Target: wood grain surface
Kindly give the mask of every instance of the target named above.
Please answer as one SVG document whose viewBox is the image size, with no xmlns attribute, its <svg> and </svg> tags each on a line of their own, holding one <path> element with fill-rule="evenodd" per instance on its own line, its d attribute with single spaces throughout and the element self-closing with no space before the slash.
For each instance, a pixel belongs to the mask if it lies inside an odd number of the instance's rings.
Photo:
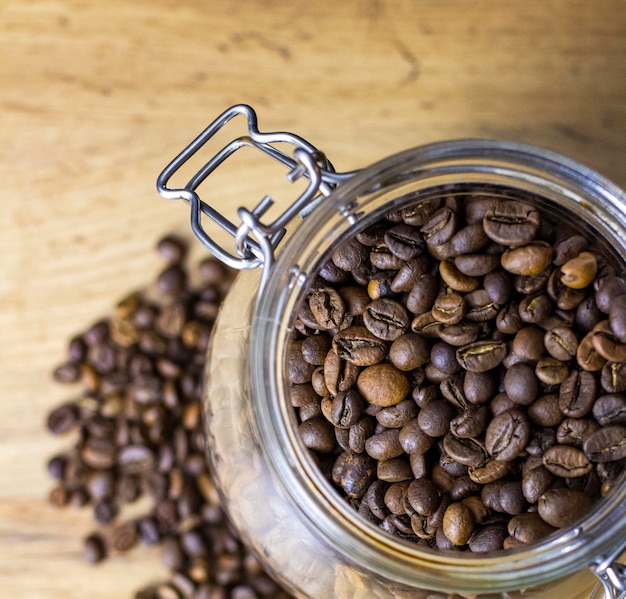
<svg viewBox="0 0 626 599">
<path fill-rule="evenodd" d="M 141 548 L 93 568 L 82 563 L 79 540 L 92 526 L 87 510 L 52 510 L 45 501 L 51 485 L 44 468 L 47 457 L 71 442 L 49 436 L 43 426 L 47 411 L 72 393 L 51 382 L 50 370 L 64 358 L 67 339 L 104 314 L 128 291 L 150 283 L 159 266 L 152 246 L 165 231 L 188 235 L 188 208 L 160 199 L 154 190 L 156 176 L 168 161 L 212 119 L 232 103 L 247 102 L 258 110 L 261 129 L 295 131 L 325 151 L 340 171 L 361 167 L 395 152 L 428 142 L 459 137 L 506 138 L 548 147 L 586 163 L 624 187 L 626 183 L 626 4 L 621 0 L 512 0 L 289 1 L 109 0 L 0 0 L 0 538 L 0 597 L 67 599 L 130 597 L 133 590 L 163 575 L 156 549 Z M 282 177 L 251 156 L 216 192 L 216 204 L 227 211 L 257 202 Z"/>
</svg>

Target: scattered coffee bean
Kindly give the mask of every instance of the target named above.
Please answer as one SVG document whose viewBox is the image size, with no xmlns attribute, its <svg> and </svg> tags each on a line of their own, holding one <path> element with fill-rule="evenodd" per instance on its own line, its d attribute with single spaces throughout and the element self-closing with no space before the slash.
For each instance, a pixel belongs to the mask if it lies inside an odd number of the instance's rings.
<svg viewBox="0 0 626 599">
<path fill-rule="evenodd" d="M 57 507 L 89 505 L 101 531 L 88 534 L 82 543 L 85 561 L 98 564 L 111 552 L 129 552 L 140 542 L 147 545 L 161 544 L 164 566 L 171 571 L 171 583 L 148 585 L 134 596 L 179 599 L 186 597 L 232 599 L 246 597 L 289 597 L 260 567 L 233 532 L 227 521 L 204 457 L 204 434 L 201 413 L 201 388 L 204 360 L 213 322 L 233 275 L 223 264 L 212 258 L 201 261 L 197 269 L 200 286 L 192 288 L 185 264 L 186 246 L 178 237 L 165 236 L 156 247 L 168 265 L 157 277 L 158 296 L 131 292 L 116 305 L 110 318 L 102 319 L 69 341 L 67 360 L 52 373 L 57 383 L 82 385 L 83 395 L 51 410 L 46 422 L 49 431 L 57 435 L 81 431 L 72 448 L 48 461 L 48 470 L 57 483 L 48 500 Z M 299 369 L 309 378 L 308 370 L 323 365 L 332 340 L 317 336 L 323 345 L 309 348 L 310 364 Z M 155 503 L 135 519 L 125 519 L 125 506 L 138 500 L 144 494 Z M 308 406 L 317 395 L 308 380 L 292 391 L 292 401 Z M 334 446 L 334 428 L 320 416 L 331 431 Z"/>
</svg>

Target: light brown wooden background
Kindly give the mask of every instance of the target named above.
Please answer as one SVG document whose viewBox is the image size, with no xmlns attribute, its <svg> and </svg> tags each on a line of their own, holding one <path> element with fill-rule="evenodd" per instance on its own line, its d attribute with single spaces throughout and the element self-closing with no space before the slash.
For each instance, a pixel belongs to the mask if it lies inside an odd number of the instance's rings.
<svg viewBox="0 0 626 599">
<path fill-rule="evenodd" d="M 47 410 L 73 392 L 50 383 L 49 371 L 64 357 L 66 339 L 108 311 L 125 292 L 149 283 L 159 264 L 151 247 L 163 232 L 188 232 L 187 208 L 158 198 L 153 187 L 159 170 L 216 115 L 233 103 L 248 102 L 258 109 L 261 129 L 295 131 L 325 151 L 340 171 L 356 168 L 403 149 L 431 141 L 468 136 L 508 138 L 552 148 L 590 165 L 624 187 L 626 180 L 626 6 L 623 0 L 464 1 L 460 0 L 283 1 L 117 0 L 0 0 L 0 593 L 2 597 L 69 599 L 127 597 L 132 589 L 161 574 L 155 550 L 141 549 L 95 568 L 82 564 L 78 541 L 91 524 L 87 511 L 54 511 L 43 501 L 51 485 L 43 467 L 48 456 L 70 442 L 51 438 L 42 428 Z M 219 206 L 256 202 L 275 183 L 264 164 L 248 168 L 243 168 L 217 195 Z"/>
</svg>

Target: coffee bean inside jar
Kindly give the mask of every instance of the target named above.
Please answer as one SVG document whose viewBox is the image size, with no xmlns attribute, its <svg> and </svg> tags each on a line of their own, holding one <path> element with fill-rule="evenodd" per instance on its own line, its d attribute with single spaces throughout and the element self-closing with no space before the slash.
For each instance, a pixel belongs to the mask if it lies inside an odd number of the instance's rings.
<svg viewBox="0 0 626 599">
<path fill-rule="evenodd" d="M 301 439 L 337 490 L 362 516 L 392 535 L 439 550 L 463 550 L 484 553 L 532 543 L 580 519 L 616 484 L 626 465 L 626 279 L 609 251 L 583 223 L 573 221 L 530 194 L 499 187 L 461 185 L 433 191 L 369 224 L 335 247 L 320 268 L 293 317 L 294 327 L 288 357 L 289 393 Z"/>
</svg>

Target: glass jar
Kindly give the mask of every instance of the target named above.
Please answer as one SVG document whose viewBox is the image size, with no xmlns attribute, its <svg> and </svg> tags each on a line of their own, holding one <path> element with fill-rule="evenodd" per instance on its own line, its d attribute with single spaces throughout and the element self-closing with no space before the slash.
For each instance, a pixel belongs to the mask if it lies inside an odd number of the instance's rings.
<svg viewBox="0 0 626 599">
<path fill-rule="evenodd" d="M 258 226 L 263 209 L 239 212 L 244 223 L 236 236 L 245 271 L 238 276 L 216 322 L 207 362 L 205 400 L 209 458 L 220 493 L 236 529 L 268 571 L 297 597 L 326 598 L 442 598 L 447 597 L 626 598 L 626 573 L 618 561 L 626 546 L 626 483 L 624 475 L 579 524 L 560 530 L 533 546 L 481 556 L 464 552 L 434 552 L 389 535 L 367 521 L 338 496 L 297 434 L 296 416 L 290 402 L 285 374 L 289 341 L 294 325 L 294 313 L 323 260 L 342 240 L 384 216 L 436 190 L 440 193 L 459 183 L 478 190 L 487 186 L 515 193 L 532 194 L 543 209 L 599 239 L 626 275 L 626 194 L 589 169 L 553 153 L 520 144 L 497 141 L 463 140 L 432 144 L 404 152 L 348 176 L 340 176 L 298 137 L 294 139 L 301 156 L 293 162 L 277 158 L 297 171 L 309 155 L 315 160 L 305 164 L 311 187 L 328 181 L 327 196 L 301 217 L 291 212 L 278 229 Z M 185 197 L 195 212 L 194 229 L 212 252 L 216 250 L 200 226 L 201 213 L 214 215 L 200 200 L 195 190 L 214 168 L 243 143 L 251 143 L 273 157 L 272 142 L 286 140 L 262 138 L 251 109 L 239 106 L 224 114 L 171 163 L 159 179 L 158 189 L 166 198 Z M 252 137 L 223 151 L 182 189 L 172 190 L 166 186 L 173 173 L 234 115 L 246 114 Z M 256 244 L 245 241 L 250 231 L 268 236 Z M 287 223 L 288 235 L 278 248 L 278 241 Z M 263 273 L 252 268 L 263 261 Z M 313 203 L 310 194 L 303 203 Z"/>
</svg>

